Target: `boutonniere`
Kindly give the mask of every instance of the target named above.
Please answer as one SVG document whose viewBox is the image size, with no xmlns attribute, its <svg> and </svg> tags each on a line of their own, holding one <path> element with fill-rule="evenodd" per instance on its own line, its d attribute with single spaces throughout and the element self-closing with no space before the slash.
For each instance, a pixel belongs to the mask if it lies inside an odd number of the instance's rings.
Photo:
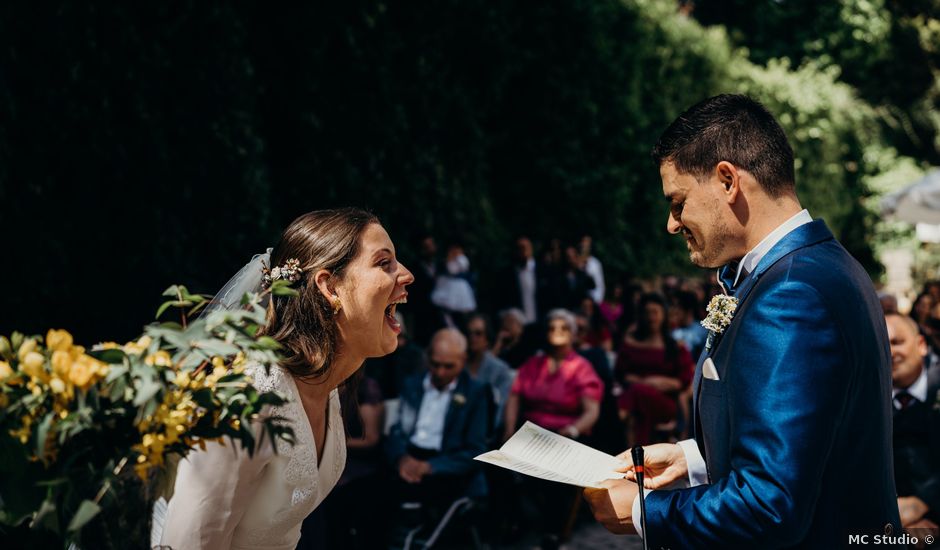
<svg viewBox="0 0 940 550">
<path fill-rule="evenodd" d="M 714 336 L 723 332 L 730 324 L 738 305 L 738 301 L 735 297 L 719 294 L 712 298 L 707 307 L 707 316 L 700 324 L 709 331 L 705 347 L 706 351 L 710 350 L 713 342 Z"/>
<path fill-rule="evenodd" d="M 452 400 L 455 405 L 460 406 L 464 405 L 466 402 L 466 398 L 463 394 L 459 393 L 455 393 Z"/>
</svg>

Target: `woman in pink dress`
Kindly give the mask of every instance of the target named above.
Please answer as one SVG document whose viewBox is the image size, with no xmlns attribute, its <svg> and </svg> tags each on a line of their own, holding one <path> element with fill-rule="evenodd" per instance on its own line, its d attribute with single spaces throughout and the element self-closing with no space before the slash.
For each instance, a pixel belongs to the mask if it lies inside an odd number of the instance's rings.
<svg viewBox="0 0 940 550">
<path fill-rule="evenodd" d="M 676 420 L 678 409 L 677 398 L 682 391 L 689 386 L 694 370 L 694 363 L 688 350 L 672 338 L 667 321 L 667 304 L 659 294 L 647 294 L 641 298 L 637 328 L 626 336 L 615 366 L 615 378 L 624 387 L 617 403 L 622 415 L 628 418 L 632 426 L 631 446 L 651 443 L 653 429 L 656 425 Z"/>
<path fill-rule="evenodd" d="M 570 438 L 577 439 L 590 433 L 598 419 L 604 385 L 589 362 L 574 350 L 576 320 L 573 314 L 565 310 L 553 310 L 548 315 L 547 353 L 536 355 L 525 362 L 519 369 L 506 404 L 504 440 L 509 438 L 521 422 L 529 421 Z M 537 522 L 543 536 L 540 547 L 544 549 L 554 548 L 569 535 L 580 498 L 580 491 L 571 486 L 526 477 L 523 481 L 523 496 L 534 503 L 534 508 L 538 510 Z"/>
</svg>

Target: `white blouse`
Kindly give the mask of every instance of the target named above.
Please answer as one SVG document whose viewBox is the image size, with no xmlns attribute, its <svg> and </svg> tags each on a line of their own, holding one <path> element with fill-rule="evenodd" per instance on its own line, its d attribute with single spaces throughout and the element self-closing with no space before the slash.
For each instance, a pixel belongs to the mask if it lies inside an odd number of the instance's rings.
<svg viewBox="0 0 940 550">
<path fill-rule="evenodd" d="M 154 516 L 154 540 L 175 550 L 237 548 L 294 550 L 300 538 L 302 522 L 325 498 L 340 478 L 346 459 L 346 443 L 338 391 L 331 391 L 323 457 L 318 460 L 312 429 L 302 405 L 295 380 L 288 372 L 276 367 L 266 374 L 262 367 L 250 367 L 249 371 L 259 392 L 276 391 L 288 398 L 288 403 L 271 409 L 272 414 L 285 417 L 294 429 L 296 443 L 292 445 L 279 439 L 274 453 L 269 438 L 265 437 L 252 457 L 238 444 L 229 439 L 224 443 L 209 443 L 205 451 L 192 451 L 179 463 L 174 493 L 167 507 L 165 522 L 159 521 L 159 503 Z"/>
</svg>

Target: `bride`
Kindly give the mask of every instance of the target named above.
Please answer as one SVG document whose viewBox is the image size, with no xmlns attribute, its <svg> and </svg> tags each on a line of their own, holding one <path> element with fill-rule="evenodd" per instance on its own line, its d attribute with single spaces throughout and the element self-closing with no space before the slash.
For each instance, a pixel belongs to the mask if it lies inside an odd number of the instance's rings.
<svg viewBox="0 0 940 550">
<path fill-rule="evenodd" d="M 335 485 L 346 463 L 345 437 L 337 389 L 367 358 L 385 355 L 395 350 L 400 327 L 394 316 L 396 305 L 405 301 L 413 275 L 396 260 L 394 245 L 376 217 L 355 208 L 310 212 L 289 225 L 271 254 L 263 278 L 257 257 L 225 288 L 242 287 L 247 276 L 263 285 L 279 278 L 290 278 L 299 296 L 272 296 L 265 332 L 285 346 L 286 359 L 268 374 L 260 367 L 249 369 L 259 390 L 276 390 L 290 400 L 272 412 L 290 420 L 295 432 L 295 445 L 279 441 L 273 450 L 268 437 L 253 456 L 231 441 L 206 445 L 206 450 L 192 451 L 180 464 L 161 534 L 155 519 L 157 544 L 177 550 L 196 548 L 261 548 L 293 550 L 299 541 L 302 521 L 315 509 Z"/>
</svg>

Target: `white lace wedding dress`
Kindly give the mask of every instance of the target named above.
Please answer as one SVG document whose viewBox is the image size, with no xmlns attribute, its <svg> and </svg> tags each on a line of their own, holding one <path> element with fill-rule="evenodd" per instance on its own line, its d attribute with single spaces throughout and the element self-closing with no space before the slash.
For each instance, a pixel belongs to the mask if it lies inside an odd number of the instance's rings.
<svg viewBox="0 0 940 550">
<path fill-rule="evenodd" d="M 168 505 L 159 503 L 155 508 L 152 543 L 177 550 L 228 548 L 294 550 L 299 540 L 302 522 L 323 500 L 336 484 L 344 468 L 346 457 L 345 435 L 337 389 L 330 394 L 326 436 L 322 458 L 318 457 L 311 427 L 301 403 L 295 379 L 280 368 L 275 368 L 267 375 L 261 367 L 248 369 L 259 391 L 276 391 L 289 398 L 289 402 L 272 410 L 273 414 L 282 416 L 290 421 L 295 433 L 296 445 L 278 441 L 276 454 L 268 441 L 252 458 L 244 449 L 228 440 L 225 445 L 209 444 L 206 451 L 192 451 L 179 463 L 174 493 Z"/>
</svg>

